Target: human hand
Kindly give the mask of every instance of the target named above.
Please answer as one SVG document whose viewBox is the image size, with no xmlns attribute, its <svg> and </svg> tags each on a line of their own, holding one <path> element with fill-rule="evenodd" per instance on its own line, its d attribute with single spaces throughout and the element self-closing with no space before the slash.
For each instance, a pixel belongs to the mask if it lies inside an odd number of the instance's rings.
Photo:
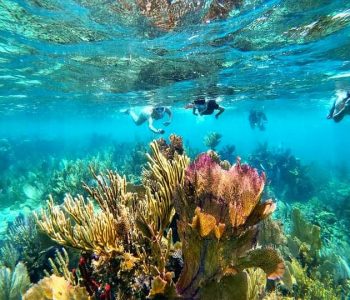
<svg viewBox="0 0 350 300">
<path fill-rule="evenodd" d="M 170 124 L 171 122 L 170 121 L 166 121 L 162 124 L 165 126 L 171 125 Z"/>
<path fill-rule="evenodd" d="M 164 134 L 165 132 L 165 130 L 163 129 L 158 129 L 157 133 L 160 134 Z"/>
<path fill-rule="evenodd" d="M 218 119 L 219 115 L 215 115 L 215 118 Z"/>
</svg>

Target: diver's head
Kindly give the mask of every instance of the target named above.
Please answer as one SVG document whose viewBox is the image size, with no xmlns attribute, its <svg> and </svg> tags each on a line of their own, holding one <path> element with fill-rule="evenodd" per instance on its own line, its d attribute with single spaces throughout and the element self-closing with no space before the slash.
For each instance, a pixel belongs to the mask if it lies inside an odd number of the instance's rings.
<svg viewBox="0 0 350 300">
<path fill-rule="evenodd" d="M 192 102 L 195 104 L 204 104 L 206 100 L 205 101 L 205 97 L 201 96 L 200 96 L 196 98 L 197 99 Z"/>
<path fill-rule="evenodd" d="M 186 109 L 190 109 L 194 108 L 195 104 L 194 106 L 194 103 L 191 102 L 191 103 L 186 104 L 184 108 Z"/>
<path fill-rule="evenodd" d="M 156 106 L 155 108 L 154 106 L 154 110 L 153 108 L 154 112 L 155 112 L 159 114 L 161 114 L 165 111 L 165 107 L 161 106 Z"/>
</svg>

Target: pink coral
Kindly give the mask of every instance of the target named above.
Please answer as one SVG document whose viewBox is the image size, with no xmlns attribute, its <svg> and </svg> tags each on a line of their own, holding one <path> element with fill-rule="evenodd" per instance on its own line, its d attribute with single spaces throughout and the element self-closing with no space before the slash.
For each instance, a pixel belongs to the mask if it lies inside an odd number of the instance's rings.
<svg viewBox="0 0 350 300">
<path fill-rule="evenodd" d="M 282 260 L 276 251 L 268 249 L 255 249 L 257 232 L 257 224 L 271 214 L 275 208 L 275 204 L 271 200 L 260 202 L 265 183 L 265 173 L 259 174 L 257 170 L 237 160 L 236 164 L 227 170 L 223 169 L 218 162 L 213 160 L 208 154 L 202 154 L 187 168 L 184 186 L 178 189 L 174 199 L 175 208 L 179 216 L 178 225 L 178 230 L 181 241 L 184 258 L 184 267 L 176 286 L 179 294 L 186 298 L 197 299 L 202 298 L 204 292 L 199 289 L 206 284 L 215 282 L 241 272 L 246 268 L 257 266 L 261 268 L 272 278 L 276 278 L 282 274 L 284 265 Z M 214 293 L 221 288 L 219 284 L 213 289 Z"/>
<path fill-rule="evenodd" d="M 217 217 L 217 222 L 226 223 L 229 221 L 232 227 L 236 228 L 244 224 L 253 213 L 256 208 L 262 213 L 262 217 L 273 212 L 275 206 L 270 200 L 264 203 L 259 203 L 264 186 L 266 178 L 264 173 L 259 174 L 257 170 L 245 164 L 241 164 L 240 159 L 237 159 L 237 163 L 228 170 L 225 170 L 207 154 L 203 154 L 198 157 L 196 161 L 190 165 L 186 171 L 186 183 L 189 188 L 189 195 L 191 190 L 195 191 L 195 196 L 193 199 L 192 208 L 199 207 L 206 212 L 212 214 Z M 217 209 L 221 209 L 219 215 Z"/>
</svg>

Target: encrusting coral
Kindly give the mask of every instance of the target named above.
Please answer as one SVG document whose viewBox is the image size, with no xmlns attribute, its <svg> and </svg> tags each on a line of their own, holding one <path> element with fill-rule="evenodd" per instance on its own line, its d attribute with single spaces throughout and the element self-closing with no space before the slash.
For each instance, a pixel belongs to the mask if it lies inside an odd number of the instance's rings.
<svg viewBox="0 0 350 300">
<path fill-rule="evenodd" d="M 37 284 L 30 288 L 23 296 L 23 300 L 51 300 L 55 299 L 64 300 L 90 300 L 91 298 L 83 287 L 79 287 L 71 285 L 64 277 L 60 277 L 55 275 L 51 275 L 50 277 L 46 277 Z"/>
<path fill-rule="evenodd" d="M 220 292 L 221 299 L 247 299 L 249 293 L 261 293 L 252 289 L 252 282 L 263 281 L 256 272 L 244 271 L 248 268 L 256 267 L 262 269 L 270 279 L 277 279 L 283 274 L 284 264 L 278 253 L 273 248 L 256 248 L 258 223 L 269 216 L 275 210 L 275 204 L 270 200 L 260 202 L 265 182 L 265 175 L 239 161 L 226 171 L 207 154 L 203 154 L 191 165 L 187 156 L 174 151 L 168 159 L 164 156 L 157 142 L 152 142 L 151 146 L 152 154 L 148 156 L 148 170 L 144 174 L 143 191 L 136 194 L 129 192 L 133 188 L 126 184 L 126 179 L 111 171 L 107 171 L 107 175 L 97 175 L 91 170 L 97 185 L 91 187 L 84 183 L 84 187 L 91 199 L 87 201 L 81 196 L 73 197 L 68 194 L 62 207 L 55 206 L 51 197 L 48 202 L 48 209 L 36 217 L 39 227 L 60 244 L 82 250 L 82 256 L 79 262 L 79 273 L 83 280 L 78 283 L 84 285 L 90 295 L 102 300 L 101 288 L 105 291 L 103 295 L 113 295 L 118 298 L 155 298 L 160 297 L 171 298 L 211 299 Z M 169 262 L 180 255 L 183 259 L 183 267 L 179 278 L 175 280 L 176 271 Z M 178 217 L 177 228 L 181 243 L 174 244 L 173 231 L 170 226 L 176 210 Z M 70 277 L 65 266 L 65 275 L 60 281 L 63 287 Z M 67 266 L 64 254 L 55 261 Z M 51 265 L 55 271 L 55 264 L 52 260 Z"/>
</svg>

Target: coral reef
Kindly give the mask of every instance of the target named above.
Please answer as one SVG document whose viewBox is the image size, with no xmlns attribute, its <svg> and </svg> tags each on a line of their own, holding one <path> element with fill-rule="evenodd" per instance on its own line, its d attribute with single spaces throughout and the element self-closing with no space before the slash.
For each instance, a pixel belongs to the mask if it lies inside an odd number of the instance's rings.
<svg viewBox="0 0 350 300">
<path fill-rule="evenodd" d="M 33 215 L 29 215 L 26 217 L 20 215 L 8 226 L 7 233 L 4 240 L 5 244 L 0 250 L 2 256 L 0 260 L 4 265 L 12 269 L 18 261 L 22 261 L 27 266 L 31 281 L 37 282 L 43 274 L 43 270 L 49 257 L 53 255 L 52 250 L 57 244 L 47 237 L 47 235 L 39 232 Z"/>
<path fill-rule="evenodd" d="M 291 234 L 288 238 L 288 246 L 290 250 L 294 257 L 300 258 L 305 264 L 307 263 L 311 264 L 311 263 L 319 258 L 319 252 L 321 248 L 322 244 L 321 239 L 321 229 L 317 226 L 309 223 L 302 217 L 301 212 L 298 208 L 294 208 L 291 213 L 292 223 L 292 229 Z"/>
<path fill-rule="evenodd" d="M 21 300 L 24 293 L 30 285 L 30 281 L 26 266 L 20 262 L 16 266 L 13 270 L 5 267 L 0 267 L 0 299 L 5 300 Z M 38 299 L 40 298 L 35 298 Z"/>
<path fill-rule="evenodd" d="M 124 178 L 109 170 L 105 175 L 98 175 L 91 169 L 94 181 L 98 184 L 91 186 L 85 183 L 83 187 L 91 199 L 87 201 L 81 196 L 73 197 L 68 194 L 62 207 L 54 206 L 53 199 L 49 198 L 47 211 L 42 211 L 37 217 L 38 226 L 58 243 L 78 249 L 82 251 L 77 271 L 70 275 L 66 253 L 58 254 L 55 261 L 51 260 L 51 265 L 55 275 L 50 276 L 65 275 L 60 280 L 62 287 L 74 277 L 76 286 L 84 286 L 89 294 L 100 299 L 112 294 L 116 297 L 156 297 L 176 298 L 176 297 L 209 299 L 220 291 L 224 299 L 232 299 L 233 295 L 237 295 L 237 299 L 242 299 L 250 293 L 261 294 L 260 289 L 256 290 L 254 282 L 259 278 L 256 272 L 244 271 L 248 268 L 259 267 L 272 279 L 279 278 L 283 273 L 284 267 L 283 260 L 273 248 L 255 248 L 258 228 L 254 226 L 274 212 L 275 204 L 270 200 L 261 203 L 261 197 L 266 177 L 239 161 L 227 171 L 205 153 L 189 166 L 189 158 L 178 151 L 181 139 L 173 135 L 170 146 L 164 147 L 164 143 L 152 142 L 148 168 L 143 180 L 143 192 L 131 193 L 127 191 L 129 186 Z M 170 226 L 176 211 L 178 217 L 177 228 L 181 243 L 180 247 L 173 243 L 173 231 Z M 99 209 L 95 208 L 92 199 L 97 203 Z M 177 268 L 182 268 L 181 274 Z"/>
<path fill-rule="evenodd" d="M 284 150 L 280 149 L 274 150 L 270 150 L 267 143 L 259 145 L 249 158 L 249 162 L 255 167 L 259 169 L 263 169 L 266 173 L 271 183 L 270 184 L 278 195 L 283 198 L 295 201 L 296 200 L 304 200 L 310 198 L 314 192 L 314 187 L 311 179 L 308 173 L 308 167 L 301 164 L 300 160 L 290 153 L 290 150 Z"/>
<path fill-rule="evenodd" d="M 112 153 L 105 153 L 83 159 L 71 160 L 64 159 L 60 161 L 59 168 L 54 171 L 52 177 L 51 184 L 53 187 L 51 193 L 55 198 L 62 199 L 65 194 L 73 191 L 77 193 L 85 195 L 85 191 L 82 187 L 82 182 L 90 179 L 90 167 L 94 168 L 98 172 L 111 168 L 113 164 L 111 154 Z"/>
<path fill-rule="evenodd" d="M 204 143 L 206 147 L 207 147 L 211 150 L 214 150 L 214 152 L 217 146 L 218 146 L 221 141 L 221 139 L 222 135 L 216 132 L 212 132 L 212 133 L 207 134 L 204 139 Z"/>
<path fill-rule="evenodd" d="M 137 143 L 132 149 L 128 151 L 128 155 L 121 163 L 116 165 L 120 165 L 118 169 L 124 174 L 131 183 L 138 184 L 141 180 L 140 175 L 147 162 L 147 157 L 146 155 L 147 151 L 147 147 L 142 143 Z M 116 148 L 113 157 L 113 161 L 117 161 L 117 158 L 121 157 L 119 148 Z"/>
<path fill-rule="evenodd" d="M 254 267 L 261 267 L 270 278 L 277 278 L 283 274 L 283 261 L 273 249 L 253 249 L 257 232 L 255 225 L 272 213 L 275 207 L 271 200 L 261 203 L 260 200 L 265 180 L 264 174 L 260 175 L 253 169 L 246 165 L 242 165 L 239 161 L 227 171 L 223 169 L 207 154 L 203 154 L 187 169 L 186 174 L 185 188 L 178 191 L 175 200 L 176 210 L 180 217 L 178 224 L 178 229 L 182 243 L 184 259 L 184 267 L 177 284 L 177 290 L 186 298 L 198 298 L 209 297 L 210 293 L 205 289 L 201 290 L 205 285 L 210 286 L 210 291 L 214 293 L 220 285 L 220 280 L 236 281 L 237 277 L 233 276 L 242 272 L 245 268 Z M 236 249 L 231 252 L 227 249 Z"/>
<path fill-rule="evenodd" d="M 176 153 L 180 155 L 184 154 L 183 142 L 181 137 L 174 134 L 169 135 L 169 140 L 170 142 L 168 146 L 167 141 L 162 138 L 156 140 L 157 143 L 161 153 L 162 153 L 165 158 L 169 160 L 173 160 Z"/>
<path fill-rule="evenodd" d="M 49 300 L 53 299 L 68 300 L 87 300 L 91 299 L 84 287 L 79 287 L 73 286 L 66 280 L 62 277 L 59 277 L 55 275 L 51 275 L 50 277 L 46 277 L 37 284 L 30 288 L 23 296 L 23 300 Z"/>
<path fill-rule="evenodd" d="M 341 286 L 334 287 L 332 281 L 330 277 L 322 281 L 318 278 L 315 273 L 308 274 L 305 268 L 304 269 L 296 259 L 292 259 L 292 261 L 286 263 L 287 273 L 289 275 L 289 279 L 283 278 L 284 283 L 291 282 L 286 285 L 290 290 L 290 291 L 296 295 L 301 296 L 305 299 L 327 299 L 333 300 L 340 299 L 345 296 L 342 290 Z M 347 291 L 347 296 L 349 295 Z"/>
<path fill-rule="evenodd" d="M 230 163 L 234 163 L 235 159 L 236 159 L 235 150 L 236 149 L 235 145 L 225 145 L 219 152 L 220 159 L 222 160 L 226 160 L 230 162 Z"/>
<path fill-rule="evenodd" d="M 278 288 L 281 293 L 296 297 L 301 297 L 304 299 L 341 299 L 350 295 L 349 282 L 349 268 L 342 257 L 322 251 L 321 228 L 311 223 L 307 222 L 300 209 L 294 208 L 291 212 L 291 231 L 287 238 L 287 243 L 288 247 L 281 248 L 286 260 L 286 271 Z"/>
<path fill-rule="evenodd" d="M 24 299 L 52 299 L 55 295 L 61 299 L 163 299 L 186 298 L 197 299 L 348 299 L 350 288 L 349 281 L 350 277 L 347 221 L 338 216 L 347 216 L 346 203 L 349 196 L 348 182 L 343 178 L 327 182 L 316 196 L 307 201 L 288 203 L 278 199 L 277 221 L 270 216 L 276 205 L 270 200 L 264 202 L 260 200 L 272 194 L 289 197 L 298 190 L 303 192 L 299 182 L 284 175 L 290 171 L 305 175 L 293 175 L 304 181 L 307 171 L 289 152 L 270 150 L 266 147 L 257 152 L 257 157 L 251 159 L 256 167 L 263 167 L 271 178 L 270 190 L 265 189 L 265 175 L 238 161 L 233 165 L 234 152 L 232 147 L 223 147 L 219 154 L 212 150 L 200 155 L 191 163 L 184 151 L 181 137 L 172 134 L 167 142 L 163 138 L 153 142 L 148 154 L 143 144 L 120 144 L 117 152 L 112 146 L 100 154 L 79 159 L 45 159 L 47 163 L 30 165 L 31 172 L 19 164 L 14 170 L 24 169 L 23 176 L 11 179 L 14 189 L 5 188 L 5 196 L 12 194 L 19 199 L 24 198 L 31 203 L 36 203 L 53 188 L 62 187 L 49 198 L 47 209 L 37 214 L 37 220 L 29 216 L 12 219 L 1 243 L 0 254 L 1 276 L 6 276 L 4 293 L 14 293 L 14 299 L 19 299 L 26 288 L 16 288 L 17 292 L 8 292 L 17 269 L 24 270 L 23 263 L 29 269 L 27 275 L 33 284 L 46 277 L 28 291 Z M 53 201 L 68 192 L 62 205 Z M 294 190 L 289 188 L 293 183 L 299 186 Z M 108 171 L 117 167 L 120 173 Z M 6 171 L 13 177 L 11 168 Z M 27 289 L 30 281 L 25 279 Z M 309 196 L 307 192 L 299 198 Z"/>
<path fill-rule="evenodd" d="M 287 244 L 287 239 L 283 231 L 283 228 L 281 222 L 277 220 L 273 220 L 270 216 L 270 218 L 267 218 L 260 223 L 259 228 L 258 243 L 261 245 L 265 247 L 275 247 L 279 249 L 280 249 Z"/>
</svg>

